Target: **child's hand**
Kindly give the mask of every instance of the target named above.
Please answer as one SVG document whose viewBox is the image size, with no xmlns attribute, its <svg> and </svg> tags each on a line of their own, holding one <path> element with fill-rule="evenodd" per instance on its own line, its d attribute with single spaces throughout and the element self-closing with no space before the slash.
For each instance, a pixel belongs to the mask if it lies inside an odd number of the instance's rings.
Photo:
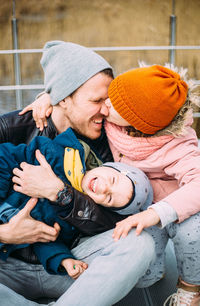
<svg viewBox="0 0 200 306">
<path fill-rule="evenodd" d="M 28 111 L 31 111 L 32 109 L 32 114 L 33 118 L 36 123 L 37 128 L 39 128 L 41 132 L 42 130 L 43 132 L 44 127 L 47 127 L 47 117 L 49 117 L 52 112 L 53 108 L 51 104 L 51 102 L 49 94 L 45 93 L 42 94 L 42 95 L 33 102 L 24 108 L 19 114 L 19 115 L 23 115 L 24 114 Z"/>
<path fill-rule="evenodd" d="M 140 213 L 130 216 L 127 218 L 117 223 L 112 236 L 116 242 L 120 237 L 124 237 L 123 238 L 127 236 L 129 231 L 134 227 L 136 227 L 136 235 L 139 235 L 145 227 L 146 228 L 155 225 L 159 223 L 160 219 L 158 215 L 154 209 L 149 209 Z"/>
<path fill-rule="evenodd" d="M 88 266 L 85 262 L 77 260 L 71 258 L 67 258 L 67 259 L 62 260 L 61 264 L 65 269 L 67 271 L 68 275 L 74 279 L 76 279 L 86 270 Z"/>
</svg>

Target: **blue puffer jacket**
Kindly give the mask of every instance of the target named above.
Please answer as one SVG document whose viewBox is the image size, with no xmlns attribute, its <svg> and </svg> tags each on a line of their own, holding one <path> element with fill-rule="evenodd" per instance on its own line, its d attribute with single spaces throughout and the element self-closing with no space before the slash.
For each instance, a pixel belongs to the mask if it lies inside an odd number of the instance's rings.
<svg viewBox="0 0 200 306">
<path fill-rule="evenodd" d="M 23 160 L 30 164 L 39 165 L 35 157 L 35 150 L 39 149 L 53 169 L 56 175 L 66 182 L 70 184 L 67 180 L 65 175 L 63 166 L 64 150 L 66 146 L 79 150 L 82 162 L 84 165 L 84 151 L 83 147 L 79 142 L 73 131 L 69 128 L 68 130 L 58 136 L 53 140 L 43 136 L 35 137 L 29 145 L 21 144 L 17 146 L 10 143 L 6 143 L 0 144 L 0 220 L 4 223 L 8 222 L 11 217 L 17 213 L 23 208 L 29 198 L 22 194 L 14 191 L 13 188 L 11 179 L 13 175 L 12 172 L 13 168 L 18 167 Z M 36 219 L 44 222 L 52 226 L 56 221 L 60 224 L 62 229 L 56 242 L 45 243 L 34 243 L 34 250 L 40 261 L 48 272 L 54 274 L 64 274 L 67 272 L 60 272 L 58 269 L 63 258 L 74 258 L 69 249 L 70 246 L 78 234 L 78 231 L 72 226 L 58 218 L 56 210 L 60 208 L 55 206 L 55 208 L 45 199 L 39 199 L 36 207 L 32 210 L 31 215 Z M 0 258 L 4 260 L 9 256 L 9 254 L 18 248 L 22 248 L 28 245 L 6 245 L 0 242 L 0 248 L 5 251 L 0 252 Z"/>
</svg>

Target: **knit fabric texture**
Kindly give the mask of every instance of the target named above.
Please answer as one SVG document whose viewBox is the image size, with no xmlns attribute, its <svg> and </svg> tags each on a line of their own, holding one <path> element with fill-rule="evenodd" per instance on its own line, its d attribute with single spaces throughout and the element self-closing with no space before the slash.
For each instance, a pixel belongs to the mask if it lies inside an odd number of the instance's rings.
<svg viewBox="0 0 200 306">
<path fill-rule="evenodd" d="M 116 156 L 116 152 L 112 152 L 115 161 L 119 161 L 123 155 L 130 159 L 136 161 L 145 159 L 152 154 L 161 148 L 170 141 L 174 139 L 174 136 L 170 135 L 166 135 L 154 137 L 133 137 L 127 134 L 125 127 L 119 126 L 107 121 L 105 123 L 105 129 L 109 142 L 111 149 L 114 147 L 117 148 L 118 156 Z"/>
<path fill-rule="evenodd" d="M 128 71 L 115 78 L 111 83 L 109 87 L 108 94 L 112 104 L 116 111 L 131 125 L 138 130 L 147 134 L 153 134 L 169 125 L 179 110 L 185 102 L 187 97 L 188 87 L 186 83 L 182 80 L 180 78 L 179 74 L 165 67 L 157 65 L 154 65 L 149 67 L 139 68 Z"/>
<path fill-rule="evenodd" d="M 57 41 L 51 41 L 46 43 L 44 47 L 44 51 L 40 62 L 44 71 L 44 75 L 45 91 L 50 94 L 51 100 L 51 104 L 55 105 L 71 94 L 88 80 L 96 74 L 103 70 L 108 68 L 112 69 L 108 62 L 102 57 L 90 49 L 80 45 L 69 42 Z"/>
</svg>

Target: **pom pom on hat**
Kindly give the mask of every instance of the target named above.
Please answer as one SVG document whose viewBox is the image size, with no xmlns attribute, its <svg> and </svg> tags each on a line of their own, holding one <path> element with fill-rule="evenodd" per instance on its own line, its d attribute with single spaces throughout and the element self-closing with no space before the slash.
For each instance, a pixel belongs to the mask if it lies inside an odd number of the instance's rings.
<svg viewBox="0 0 200 306">
<path fill-rule="evenodd" d="M 80 45 L 69 42 L 57 41 L 50 41 L 45 44 L 43 54 L 40 62 L 44 71 L 44 75 L 45 91 L 50 94 L 51 100 L 52 105 L 55 105 L 71 94 L 88 80 L 96 74 L 103 70 L 108 68 L 112 69 L 108 62 L 102 57 L 90 49 Z"/>
<path fill-rule="evenodd" d="M 144 172 L 139 169 L 124 163 L 118 162 L 108 162 L 101 165 L 113 168 L 127 176 L 131 181 L 132 182 L 134 191 L 133 196 L 127 204 L 123 207 L 116 208 L 114 207 L 109 207 L 109 209 L 113 210 L 120 214 L 124 215 L 128 215 L 138 213 L 142 208 L 145 209 L 151 204 L 152 204 L 153 198 L 153 190 L 149 180 L 145 174 Z"/>
<path fill-rule="evenodd" d="M 180 78 L 179 74 L 165 67 L 157 65 L 134 69 L 121 74 L 112 81 L 109 87 L 108 94 L 112 104 L 115 109 L 128 123 L 141 132 L 148 134 L 153 134 L 169 125 L 179 110 L 185 102 L 187 97 L 188 87 L 186 83 L 182 80 Z"/>
</svg>

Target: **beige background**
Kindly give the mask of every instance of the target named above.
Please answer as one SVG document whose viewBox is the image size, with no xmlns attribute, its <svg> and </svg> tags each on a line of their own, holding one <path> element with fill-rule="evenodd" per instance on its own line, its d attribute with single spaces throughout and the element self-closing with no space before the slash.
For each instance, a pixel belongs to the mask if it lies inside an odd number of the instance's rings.
<svg viewBox="0 0 200 306">
<path fill-rule="evenodd" d="M 42 48 L 46 41 L 55 39 L 75 42 L 89 47 L 106 46 L 167 46 L 170 42 L 170 16 L 172 13 L 172 7 L 173 1 L 169 0 L 28 0 L 16 0 L 16 17 L 18 21 L 19 48 L 23 49 L 30 48 Z M 200 0 L 175 0 L 175 14 L 177 18 L 176 45 L 200 45 Z M 161 65 L 169 61 L 169 51 L 113 51 L 111 52 L 100 52 L 113 66 L 117 74 L 133 67 L 138 67 L 138 60 L 143 60 L 150 64 L 156 63 Z M 21 72 L 22 84 L 42 84 L 43 74 L 39 62 L 41 54 L 25 54 L 21 56 Z M 12 49 L 12 30 L 11 26 L 12 12 L 12 0 L 0 0 L 0 49 Z M 188 68 L 189 76 L 200 80 L 200 50 L 181 50 L 176 52 L 176 64 Z M 0 85 L 14 85 L 13 60 L 13 55 L 0 55 Z M 0 106 L 4 104 L 4 108 L 15 107 L 15 92 L 0 93 Z M 23 103 L 27 104 L 36 92 L 27 92 L 23 91 Z"/>
<path fill-rule="evenodd" d="M 169 45 L 170 29 L 170 16 L 172 13 L 172 5 L 173 1 L 169 0 L 76 0 L 16 0 L 16 17 L 18 21 L 19 48 L 23 49 L 28 48 L 42 48 L 46 41 L 55 39 L 66 40 L 92 47 L 99 46 L 150 46 Z M 200 0 L 175 0 L 175 14 L 177 17 L 177 45 L 200 45 Z M 114 51 L 112 52 L 100 52 L 104 57 L 111 62 L 117 73 L 121 72 L 132 67 L 136 67 L 138 60 L 144 60 L 150 63 L 155 63 L 162 64 L 168 60 L 168 51 Z M 12 34 L 11 30 L 12 4 L 11 0 L 0 0 L 0 49 L 12 49 Z M 176 51 L 176 64 L 188 67 L 191 76 L 200 79 L 200 50 L 190 51 L 186 50 Z M 23 55 L 22 64 L 22 78 L 27 76 L 32 78 L 36 75 L 39 68 L 38 62 L 41 55 Z M 1 73 L 1 77 L 12 72 L 12 64 L 11 55 L 4 56 L 0 55 Z"/>
</svg>

